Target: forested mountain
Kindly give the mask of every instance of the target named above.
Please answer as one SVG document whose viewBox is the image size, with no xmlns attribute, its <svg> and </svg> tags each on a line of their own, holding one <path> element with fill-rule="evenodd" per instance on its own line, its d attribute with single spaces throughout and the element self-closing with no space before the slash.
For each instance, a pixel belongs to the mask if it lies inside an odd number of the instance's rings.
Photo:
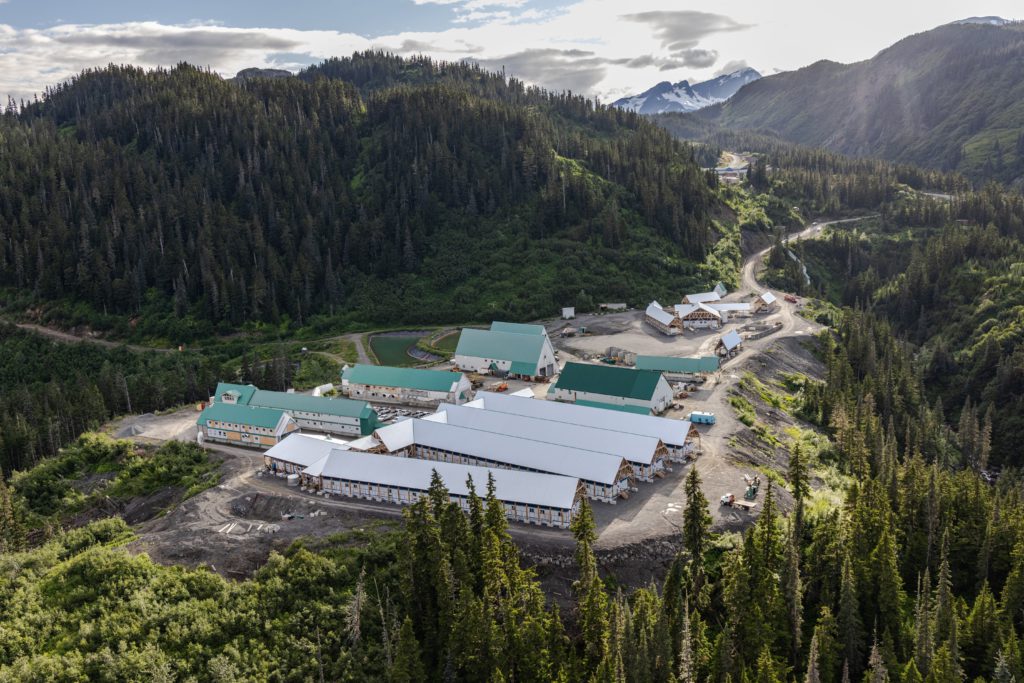
<svg viewBox="0 0 1024 683">
<path fill-rule="evenodd" d="M 0 284 L 33 294 L 34 300 L 69 300 L 85 304 L 97 315 L 136 316 L 166 338 L 232 330 L 245 319 L 306 322 L 317 313 L 376 324 L 538 316 L 580 295 L 631 300 L 650 295 L 653 281 L 691 279 L 718 237 L 710 222 L 718 201 L 689 150 L 640 117 L 570 95 L 546 93 L 477 68 L 369 53 L 327 62 L 294 78 L 226 80 L 186 65 L 150 72 L 123 66 L 91 71 L 48 91 L 42 101 L 5 113 L 0 128 Z"/>
<path fill-rule="evenodd" d="M 791 141 L 859 156 L 872 156 L 939 169 L 959 171 L 974 179 L 991 178 L 1006 182 L 1018 181 L 1024 174 L 1024 26 L 1010 22 L 1006 25 L 952 24 L 906 38 L 866 61 L 846 65 L 824 60 L 798 70 L 765 77 L 749 85 L 726 102 L 691 115 L 727 128 L 771 131 Z"/>
</svg>

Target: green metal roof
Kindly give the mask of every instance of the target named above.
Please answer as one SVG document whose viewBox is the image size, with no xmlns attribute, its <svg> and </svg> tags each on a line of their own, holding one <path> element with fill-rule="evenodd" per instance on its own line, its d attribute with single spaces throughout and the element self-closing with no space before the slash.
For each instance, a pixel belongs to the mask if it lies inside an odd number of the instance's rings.
<svg viewBox="0 0 1024 683">
<path fill-rule="evenodd" d="M 421 369 L 366 365 L 356 365 L 345 370 L 342 374 L 343 379 L 353 383 L 378 386 L 399 387 L 426 391 L 449 392 L 462 378 L 462 373 L 429 370 Z"/>
<path fill-rule="evenodd" d="M 456 350 L 456 355 L 504 360 L 532 364 L 529 374 L 533 374 L 540 359 L 542 350 L 547 341 L 546 337 L 538 335 L 464 328 Z"/>
<path fill-rule="evenodd" d="M 714 356 L 709 356 L 694 358 L 686 358 L 659 356 L 636 356 L 636 369 L 653 370 L 664 372 L 685 373 L 709 373 L 719 370 L 719 359 Z"/>
<path fill-rule="evenodd" d="M 215 402 L 220 402 L 223 394 L 230 392 L 234 392 L 238 394 L 237 404 L 248 404 L 257 388 L 251 384 L 245 385 L 221 382 L 217 384 L 214 396 Z"/>
<path fill-rule="evenodd" d="M 376 414 L 367 402 L 340 398 L 316 397 L 310 395 L 263 390 L 256 390 L 250 401 L 250 405 L 289 411 L 296 411 L 327 414 L 342 417 L 368 419 L 372 416 L 376 419 Z"/>
<path fill-rule="evenodd" d="M 524 375 L 529 375 L 531 376 L 535 374 L 537 370 L 535 361 L 534 363 L 519 361 L 512 361 L 511 363 L 509 372 L 513 374 Z"/>
<path fill-rule="evenodd" d="M 197 424 L 201 425 L 210 420 L 274 429 L 278 424 L 284 411 L 270 408 L 224 403 L 213 403 L 202 411 L 197 420 Z"/>
<path fill-rule="evenodd" d="M 555 386 L 556 389 L 582 392 L 640 400 L 651 400 L 658 384 L 662 379 L 661 373 L 650 370 L 641 370 L 605 365 L 578 363 L 567 363 L 563 369 Z"/>
<path fill-rule="evenodd" d="M 630 413 L 645 415 L 650 415 L 650 409 L 641 406 L 631 405 L 622 405 L 593 401 L 579 400 L 574 403 L 577 405 L 592 407 Z"/>
<path fill-rule="evenodd" d="M 491 325 L 490 330 L 497 332 L 508 332 L 520 334 L 526 334 L 544 336 L 546 335 L 546 330 L 543 325 L 515 323 L 495 321 Z"/>
</svg>

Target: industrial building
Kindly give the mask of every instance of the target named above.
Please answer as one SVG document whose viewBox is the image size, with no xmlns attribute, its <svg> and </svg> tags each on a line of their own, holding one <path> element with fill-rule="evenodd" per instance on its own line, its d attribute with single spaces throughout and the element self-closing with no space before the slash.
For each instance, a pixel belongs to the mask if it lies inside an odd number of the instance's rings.
<svg viewBox="0 0 1024 683">
<path fill-rule="evenodd" d="M 742 317 L 749 317 L 752 312 L 752 307 L 750 303 L 744 302 L 721 302 L 717 303 L 708 304 L 709 307 L 719 312 L 722 324 L 727 323 L 731 317 L 741 316 Z"/>
<path fill-rule="evenodd" d="M 561 423 L 588 426 L 609 430 L 656 437 L 667 447 L 670 461 L 683 462 L 701 452 L 700 435 L 690 422 L 645 415 L 639 415 L 580 405 L 534 399 L 525 397 L 482 391 L 465 407 L 537 418 Z"/>
<path fill-rule="evenodd" d="M 423 419 L 494 433 L 521 437 L 552 444 L 609 454 L 623 458 L 632 465 L 636 478 L 641 481 L 651 481 L 665 473 L 668 448 L 656 437 L 618 432 L 587 426 L 559 423 L 536 418 L 451 405 L 441 405 L 436 413 L 424 417 Z"/>
<path fill-rule="evenodd" d="M 668 378 L 677 378 L 687 376 L 712 374 L 719 369 L 720 361 L 717 356 L 711 356 L 687 358 L 649 355 L 638 355 L 636 359 L 636 368 L 661 372 Z"/>
<path fill-rule="evenodd" d="M 257 448 L 269 448 L 281 442 L 286 436 L 299 428 L 295 420 L 287 413 L 281 410 L 250 406 L 234 403 L 212 403 L 200 413 L 197 422 L 199 428 L 198 439 L 201 444 L 208 441 Z"/>
<path fill-rule="evenodd" d="M 681 324 L 674 312 L 667 312 L 662 305 L 655 300 L 651 302 L 645 310 L 644 317 L 644 321 L 662 333 L 668 335 L 678 335 L 681 331 Z"/>
<path fill-rule="evenodd" d="M 582 401 L 591 404 L 618 406 L 636 406 L 654 413 L 663 412 L 673 401 L 672 388 L 659 372 L 605 365 L 578 363 L 567 363 L 548 395 L 549 399 L 574 403 Z"/>
<path fill-rule="evenodd" d="M 722 327 L 722 313 L 705 303 L 685 303 L 674 306 L 675 317 L 679 320 L 680 326 L 685 329 L 716 329 Z"/>
<path fill-rule="evenodd" d="M 731 330 L 722 336 L 716 348 L 719 354 L 723 356 L 731 356 L 738 352 L 742 344 L 742 338 L 736 330 Z"/>
<path fill-rule="evenodd" d="M 712 291 L 685 295 L 684 299 L 684 303 L 694 304 L 703 303 L 708 303 L 720 301 L 727 294 L 727 290 L 723 283 L 718 282 Z"/>
<path fill-rule="evenodd" d="M 346 442 L 321 435 L 296 433 L 278 443 L 264 453 L 264 466 L 273 473 L 283 473 L 287 474 L 300 473 L 306 468 L 330 454 L 334 450 L 348 447 Z"/>
<path fill-rule="evenodd" d="M 778 309 L 778 301 L 776 296 L 770 291 L 765 291 L 754 300 L 753 306 L 755 312 L 764 312 L 766 313 Z"/>
<path fill-rule="evenodd" d="M 371 452 L 494 468 L 506 468 L 563 475 L 578 478 L 583 482 L 588 498 L 611 503 L 629 492 L 634 474 L 632 466 L 620 456 L 532 440 L 528 435 L 513 436 L 477 430 L 425 419 L 410 419 L 377 429 L 374 434 L 375 443 L 362 441 L 361 446 Z"/>
<path fill-rule="evenodd" d="M 543 326 L 513 323 L 493 322 L 490 330 L 467 328 L 462 330 L 453 360 L 456 367 L 463 371 L 529 378 L 548 378 L 558 373 L 554 349 Z"/>
<path fill-rule="evenodd" d="M 428 494 L 433 472 L 437 472 L 449 492 L 450 500 L 459 504 L 465 512 L 469 509 L 469 478 L 480 497 L 484 496 L 489 476 L 493 477 L 495 496 L 503 504 L 506 515 L 510 520 L 560 528 L 569 527 L 583 497 L 583 487 L 578 479 L 565 476 L 505 469 L 495 469 L 445 462 L 429 461 L 336 449 L 304 470 L 303 477 L 308 483 L 328 493 L 349 497 L 398 504 L 413 504 Z"/>
<path fill-rule="evenodd" d="M 357 364 L 353 367 L 345 367 L 341 375 L 341 392 L 350 398 L 378 402 L 385 402 L 426 407 L 435 407 L 440 403 L 462 404 L 471 398 L 472 387 L 468 378 L 463 373 Z"/>
<path fill-rule="evenodd" d="M 378 424 L 377 413 L 364 401 L 358 401 L 341 398 L 331 398 L 284 392 L 261 390 L 251 385 L 219 383 L 210 403 L 244 405 L 285 411 L 294 419 L 299 428 L 328 433 L 355 436 L 370 434 Z"/>
</svg>

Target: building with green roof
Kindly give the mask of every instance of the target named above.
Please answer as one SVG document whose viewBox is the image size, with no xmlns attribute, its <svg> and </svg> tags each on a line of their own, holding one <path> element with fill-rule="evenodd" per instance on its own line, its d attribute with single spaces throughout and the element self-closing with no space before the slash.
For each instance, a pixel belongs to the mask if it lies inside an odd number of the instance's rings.
<svg viewBox="0 0 1024 683">
<path fill-rule="evenodd" d="M 261 390 L 254 386 L 225 383 L 219 383 L 210 404 L 238 405 L 265 408 L 287 412 L 300 428 L 324 433 L 363 436 L 371 434 L 378 425 L 377 414 L 367 402 L 342 398 L 332 398 L 285 392 Z"/>
<path fill-rule="evenodd" d="M 367 402 L 342 398 L 319 397 L 303 394 L 264 390 L 257 390 L 250 400 L 249 405 L 283 410 L 290 414 L 302 429 L 340 435 L 365 436 L 371 434 L 378 426 L 377 414 Z"/>
<path fill-rule="evenodd" d="M 636 357 L 636 368 L 638 369 L 658 371 L 669 375 L 708 374 L 715 372 L 719 369 L 719 358 L 715 356 L 710 356 L 691 358 L 660 356 L 641 355 Z"/>
<path fill-rule="evenodd" d="M 656 414 L 662 412 L 672 403 L 673 395 L 671 387 L 659 371 L 627 368 L 602 364 L 566 363 L 556 383 L 549 392 L 548 398 L 574 403 L 581 402 L 585 405 L 604 404 L 611 406 L 637 406 Z"/>
<path fill-rule="evenodd" d="M 547 330 L 543 325 L 493 321 L 490 328 L 491 331 L 500 332 L 508 332 L 520 334 L 529 334 L 541 336 L 547 336 Z"/>
<path fill-rule="evenodd" d="M 513 375 L 525 377 L 551 377 L 558 373 L 553 347 L 546 334 L 528 330 L 520 332 L 498 329 L 484 330 L 463 328 L 454 357 L 454 363 L 460 370 L 472 372 L 488 372 L 499 375 Z M 511 323 L 492 323 L 500 327 L 519 326 Z M 526 329 L 540 326 L 525 325 Z"/>
<path fill-rule="evenodd" d="M 293 417 L 283 410 L 245 405 L 233 402 L 214 402 L 204 409 L 197 420 L 199 431 L 198 440 L 202 443 L 209 441 L 258 448 L 269 448 L 275 445 L 288 434 L 298 430 L 299 426 Z"/>
<path fill-rule="evenodd" d="M 463 373 L 422 369 L 367 365 L 357 365 L 344 368 L 341 377 L 341 391 L 349 398 L 435 408 L 440 402 L 460 405 L 471 399 L 472 385 Z"/>
<path fill-rule="evenodd" d="M 257 390 L 256 386 L 249 384 L 245 385 L 221 382 L 217 384 L 214 396 L 212 398 L 211 403 L 233 403 L 237 404 L 248 405 L 253 395 Z"/>
</svg>

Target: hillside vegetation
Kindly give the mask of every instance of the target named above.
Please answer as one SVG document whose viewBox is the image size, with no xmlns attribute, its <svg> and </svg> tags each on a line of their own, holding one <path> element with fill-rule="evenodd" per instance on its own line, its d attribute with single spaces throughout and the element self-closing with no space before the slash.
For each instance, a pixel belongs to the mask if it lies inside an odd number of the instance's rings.
<svg viewBox="0 0 1024 683">
<path fill-rule="evenodd" d="M 999 25 L 947 25 L 902 40 L 869 60 L 851 64 L 822 61 L 801 69 L 766 77 L 745 86 L 731 100 L 691 115 L 668 114 L 661 119 L 694 119 L 691 129 L 703 122 L 729 128 L 773 132 L 790 141 L 859 156 L 873 156 L 938 169 L 961 172 L 973 179 L 994 179 L 1009 183 L 1019 182 L 1024 174 L 1024 28 L 1019 24 Z"/>
<path fill-rule="evenodd" d="M 369 53 L 327 62 L 294 78 L 249 78 L 235 83 L 187 65 L 149 72 L 126 66 L 90 71 L 48 91 L 42 101 L 0 117 L 0 282 L 12 303 L 60 302 L 86 309 L 94 327 L 179 341 L 232 331 L 247 320 L 306 323 L 314 316 L 334 316 L 337 325 L 445 322 L 544 316 L 582 297 L 640 302 L 681 283 L 714 281 L 721 268 L 702 265 L 720 236 L 711 221 L 720 204 L 688 148 L 638 116 L 599 106 L 581 97 L 543 92 L 477 68 Z"/>
</svg>

